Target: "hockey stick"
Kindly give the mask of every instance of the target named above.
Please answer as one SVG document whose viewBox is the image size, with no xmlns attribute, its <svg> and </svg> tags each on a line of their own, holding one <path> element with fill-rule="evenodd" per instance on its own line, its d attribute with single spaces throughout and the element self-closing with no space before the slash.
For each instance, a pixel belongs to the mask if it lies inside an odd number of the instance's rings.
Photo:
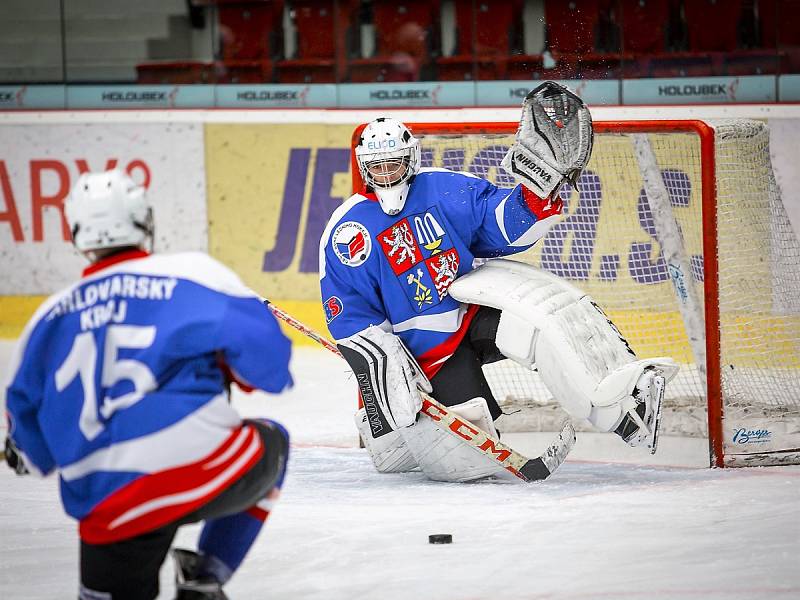
<svg viewBox="0 0 800 600">
<path fill-rule="evenodd" d="M 421 417 L 431 419 L 438 427 L 465 442 L 482 454 L 498 463 L 501 467 L 517 478 L 525 482 L 539 481 L 548 477 L 559 467 L 573 447 L 576 439 L 574 429 L 570 421 L 565 422 L 557 437 L 538 458 L 529 458 L 512 449 L 473 424 L 460 418 L 424 392 L 420 392 L 424 403 L 420 412 Z M 320 344 L 328 350 L 342 358 L 341 353 L 333 342 L 322 336 L 264 298 L 263 302 L 276 317 Z"/>
</svg>

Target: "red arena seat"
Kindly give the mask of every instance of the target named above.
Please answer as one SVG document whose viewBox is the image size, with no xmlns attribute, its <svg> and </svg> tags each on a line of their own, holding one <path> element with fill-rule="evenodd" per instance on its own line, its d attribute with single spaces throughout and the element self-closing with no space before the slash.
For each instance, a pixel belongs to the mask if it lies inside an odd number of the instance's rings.
<svg viewBox="0 0 800 600">
<path fill-rule="evenodd" d="M 185 84 L 216 83 L 214 64 L 200 61 L 152 61 L 136 65 L 137 75 L 137 83 L 142 84 Z"/>
<path fill-rule="evenodd" d="M 470 0 L 455 0 L 456 22 L 456 48 L 453 55 L 439 58 L 437 62 L 439 80 L 491 79 L 507 79 L 507 67 L 509 58 L 513 53 L 515 39 L 519 36 L 518 29 L 521 22 L 523 2 L 519 0 L 482 0 L 474 3 Z M 530 62 L 535 62 L 536 58 L 530 56 Z"/>
<path fill-rule="evenodd" d="M 670 0 L 618 0 L 618 10 L 617 21 L 623 30 L 622 41 L 622 51 L 639 54 L 657 54 L 665 51 L 667 44 L 666 36 L 668 31 L 665 25 L 669 21 Z"/>
<path fill-rule="evenodd" d="M 215 64 L 217 83 L 244 84 L 251 84 L 269 82 L 273 81 L 273 63 L 268 60 L 226 60 Z"/>
<path fill-rule="evenodd" d="M 218 2 L 218 15 L 221 52 L 223 60 L 258 60 L 267 59 L 279 52 L 279 47 L 282 42 L 282 30 L 283 0 L 244 0 L 236 1 Z"/>
<path fill-rule="evenodd" d="M 777 50 L 777 59 L 780 72 L 800 73 L 800 19 L 800 0 L 759 0 L 758 7 L 759 30 L 762 48 Z"/>
<path fill-rule="evenodd" d="M 544 4 L 547 33 L 548 47 L 550 51 L 565 54 L 573 54 L 590 53 L 595 50 L 595 38 L 599 17 L 599 0 L 545 0 Z"/>
<path fill-rule="evenodd" d="M 280 83 L 332 83 L 343 80 L 346 68 L 346 54 L 348 33 L 354 22 L 354 17 L 359 5 L 357 0 L 326 1 L 314 0 L 293 0 L 291 4 L 291 15 L 296 32 L 296 54 L 276 63 L 277 78 Z"/>
<path fill-rule="evenodd" d="M 689 52 L 706 52 L 713 51 L 726 52 L 735 50 L 737 46 L 737 27 L 742 11 L 742 0 L 692 0 L 684 3 L 684 11 L 688 32 Z"/>
<path fill-rule="evenodd" d="M 428 68 L 431 57 L 438 55 L 439 0 L 375 0 L 372 4 L 376 42 L 376 51 L 374 56 L 354 59 L 350 61 L 350 81 L 355 82 L 390 81 L 415 81 L 421 79 L 421 74 Z"/>
</svg>

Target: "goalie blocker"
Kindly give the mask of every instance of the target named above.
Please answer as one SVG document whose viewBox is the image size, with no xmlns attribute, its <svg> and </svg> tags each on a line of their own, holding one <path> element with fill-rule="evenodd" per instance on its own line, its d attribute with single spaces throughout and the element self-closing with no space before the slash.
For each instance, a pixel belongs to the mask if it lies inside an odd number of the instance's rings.
<svg viewBox="0 0 800 600">
<path fill-rule="evenodd" d="M 413 424 L 422 405 L 422 400 L 419 391 L 432 392 L 431 385 L 414 358 L 398 337 L 375 326 L 371 326 L 365 330 L 339 342 L 337 347 L 355 374 L 364 406 L 372 437 L 377 438 Z"/>
</svg>

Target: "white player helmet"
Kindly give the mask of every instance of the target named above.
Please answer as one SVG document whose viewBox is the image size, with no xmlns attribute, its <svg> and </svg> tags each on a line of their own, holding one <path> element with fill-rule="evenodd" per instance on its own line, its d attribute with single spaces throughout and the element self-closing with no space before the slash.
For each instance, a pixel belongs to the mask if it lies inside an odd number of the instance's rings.
<svg viewBox="0 0 800 600">
<path fill-rule="evenodd" d="M 64 205 L 66 218 L 70 227 L 74 244 L 79 251 L 86 252 L 109 248 L 129 246 L 143 246 L 148 239 L 152 239 L 153 231 L 152 210 L 147 201 L 144 188 L 136 183 L 122 170 L 116 169 L 98 173 L 85 173 L 79 177 Z"/>
<path fill-rule="evenodd" d="M 382 117 L 370 122 L 363 130 L 358 144 L 355 149 L 356 156 L 361 176 L 368 186 L 375 191 L 384 212 L 389 215 L 396 215 L 403 209 L 408 193 L 410 181 L 420 168 L 420 159 L 419 142 L 402 122 L 395 119 Z"/>
</svg>

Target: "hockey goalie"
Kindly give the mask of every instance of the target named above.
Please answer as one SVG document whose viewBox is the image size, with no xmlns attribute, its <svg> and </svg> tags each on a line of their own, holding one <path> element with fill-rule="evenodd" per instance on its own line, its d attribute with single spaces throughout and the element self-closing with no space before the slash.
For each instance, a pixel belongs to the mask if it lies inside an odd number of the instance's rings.
<svg viewBox="0 0 800 600">
<path fill-rule="evenodd" d="M 422 403 L 420 390 L 497 439 L 494 422 L 502 413 L 480 367 L 506 358 L 537 371 L 553 396 L 574 419 L 587 419 L 600 431 L 613 432 L 629 445 L 656 449 L 664 385 L 678 370 L 671 358 L 639 359 L 593 300 L 568 282 L 525 263 L 499 258 L 530 249 L 561 217 L 563 204 L 558 192 L 565 182 L 575 185 L 592 152 L 593 131 L 589 110 L 576 95 L 554 82 L 545 82 L 526 96 L 516 138 L 501 164 L 519 184 L 507 190 L 468 173 L 421 167 L 419 142 L 401 121 L 379 118 L 365 126 L 355 152 L 364 187 L 334 212 L 320 241 L 321 292 L 329 329 L 364 390 L 371 390 L 355 420 L 375 467 L 383 473 L 420 469 L 432 480 L 465 481 L 498 475 L 498 465 L 418 416 Z M 491 259 L 474 269 L 474 259 Z"/>
</svg>

